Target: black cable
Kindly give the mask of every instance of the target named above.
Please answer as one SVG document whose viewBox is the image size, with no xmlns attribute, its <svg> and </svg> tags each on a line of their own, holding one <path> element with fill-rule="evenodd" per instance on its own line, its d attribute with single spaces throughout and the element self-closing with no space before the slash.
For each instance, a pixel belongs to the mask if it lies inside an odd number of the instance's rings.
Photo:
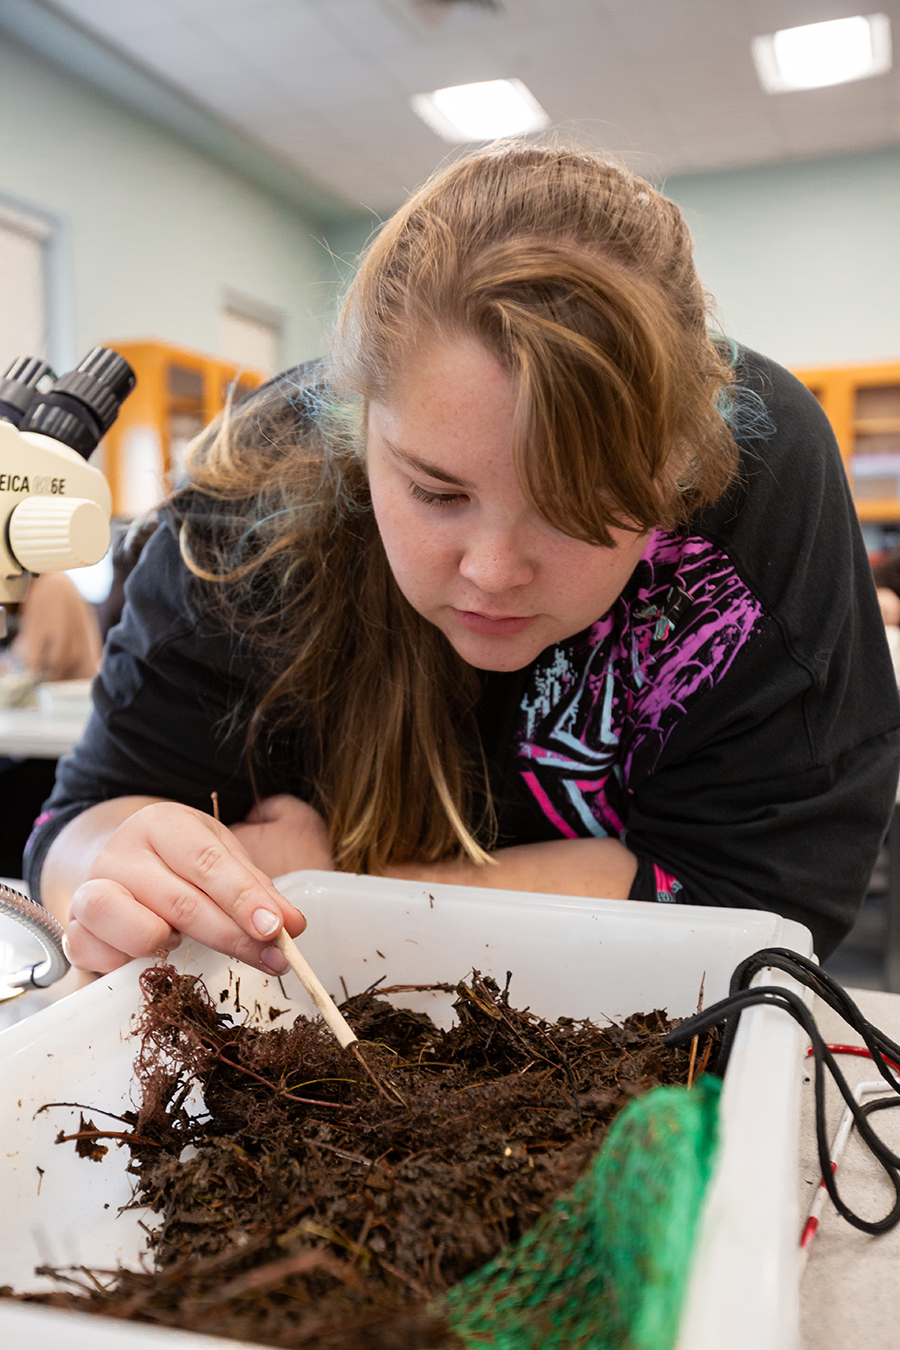
<svg viewBox="0 0 900 1350">
<path fill-rule="evenodd" d="M 740 964 L 732 976 L 730 995 L 685 1021 L 662 1039 L 665 1045 L 678 1046 L 724 1021 L 723 1045 L 714 1072 L 724 1075 L 740 1014 L 748 1006 L 766 1004 L 784 1009 L 804 1028 L 812 1045 L 815 1067 L 814 1089 L 817 1151 L 823 1182 L 836 1209 L 851 1225 L 873 1236 L 888 1231 L 900 1221 L 900 1158 L 880 1139 L 867 1120 L 873 1110 L 900 1104 L 900 1095 L 860 1107 L 834 1057 L 823 1040 L 811 1011 L 796 992 L 779 986 L 746 987 L 756 972 L 769 966 L 781 969 L 816 992 L 862 1037 L 878 1069 L 894 1093 L 900 1094 L 900 1085 L 885 1061 L 886 1054 L 900 1062 L 900 1047 L 867 1020 L 846 992 L 809 959 L 783 948 L 762 949 Z M 825 1120 L 825 1072 L 827 1068 L 851 1113 L 860 1136 L 889 1178 L 896 1198 L 890 1212 L 880 1220 L 870 1221 L 857 1214 L 841 1199 L 831 1165 Z"/>
<path fill-rule="evenodd" d="M 784 948 L 771 948 L 755 953 L 740 964 L 733 972 L 730 993 L 749 986 L 754 974 L 766 967 L 781 969 L 808 987 L 833 1009 L 849 1025 L 861 1036 L 879 1072 L 892 1089 L 896 1090 L 896 1081 L 884 1057 L 900 1064 L 900 1045 L 868 1021 L 844 989 L 815 963 L 808 958 Z"/>
</svg>

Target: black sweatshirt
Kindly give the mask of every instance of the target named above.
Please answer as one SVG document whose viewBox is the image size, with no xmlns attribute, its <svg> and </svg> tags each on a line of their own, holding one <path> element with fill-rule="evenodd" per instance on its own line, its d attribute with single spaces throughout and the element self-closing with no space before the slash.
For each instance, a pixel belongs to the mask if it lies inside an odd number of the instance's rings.
<svg viewBox="0 0 900 1350">
<path fill-rule="evenodd" d="M 746 352 L 738 370 L 741 473 L 724 498 L 678 533 L 655 532 L 621 596 L 589 629 L 545 651 L 523 672 L 485 674 L 479 718 L 505 845 L 566 837 L 618 835 L 639 860 L 634 899 L 770 909 L 809 926 L 820 958 L 831 952 L 853 923 L 892 809 L 900 770 L 900 707 L 867 559 L 834 437 L 815 399 L 786 370 Z M 225 822 L 241 820 L 254 802 L 241 732 L 228 729 L 229 713 L 253 685 L 259 668 L 245 642 L 214 627 L 197 609 L 171 521 L 163 521 L 129 580 L 123 621 L 111 632 L 94 692 L 95 710 L 81 743 L 60 764 L 56 787 L 28 845 L 25 873 L 35 895 L 46 850 L 64 823 L 95 802 L 135 793 L 171 798 L 207 811 L 215 788 Z M 269 746 L 270 758 L 257 773 L 258 792 L 314 796 L 302 726 Z"/>
</svg>

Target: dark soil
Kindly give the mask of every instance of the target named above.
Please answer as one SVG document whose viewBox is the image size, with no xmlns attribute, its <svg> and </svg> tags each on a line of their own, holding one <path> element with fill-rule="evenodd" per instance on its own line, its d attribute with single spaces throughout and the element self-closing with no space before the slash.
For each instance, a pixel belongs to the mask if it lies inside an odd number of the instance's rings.
<svg viewBox="0 0 900 1350">
<path fill-rule="evenodd" d="M 438 1031 L 425 1015 L 399 1010 L 370 992 L 350 999 L 341 1008 L 360 1036 L 364 1058 L 382 1084 L 382 1092 L 319 1023 L 300 1017 L 289 1030 L 236 1024 L 216 1007 L 201 982 L 161 965 L 145 973 L 137 1066 L 142 1105 L 113 1131 L 84 1118 L 74 1138 L 79 1153 L 98 1161 L 114 1141 L 130 1148 L 136 1205 L 156 1211 L 162 1225 L 148 1237 L 150 1271 L 58 1271 L 59 1292 L 8 1297 L 286 1347 L 344 1350 L 437 1346 L 450 1343 L 433 1301 L 529 1228 L 554 1199 L 568 1189 L 599 1147 L 615 1114 L 632 1097 L 662 1083 L 686 1081 L 689 1053 L 664 1047 L 660 1038 L 673 1025 L 660 1010 L 606 1028 L 565 1018 L 551 1024 L 510 1006 L 507 992 L 476 973 L 453 988 L 458 1025 Z M 192 1117 L 184 1105 L 195 1083 L 200 1085 L 207 1113 Z"/>
</svg>

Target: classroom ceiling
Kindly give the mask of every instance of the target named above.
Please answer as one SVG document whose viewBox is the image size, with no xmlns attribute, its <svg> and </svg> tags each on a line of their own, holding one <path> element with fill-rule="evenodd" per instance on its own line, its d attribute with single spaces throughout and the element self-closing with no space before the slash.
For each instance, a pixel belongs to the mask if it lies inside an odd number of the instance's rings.
<svg viewBox="0 0 900 1350">
<path fill-rule="evenodd" d="M 881 0 L 861 10 L 889 14 L 896 56 L 892 72 L 858 82 L 800 93 L 764 94 L 751 60 L 751 38 L 786 27 L 853 15 L 852 0 L 452 0 L 54 0 L 50 7 L 329 192 L 351 211 L 390 212 L 452 150 L 410 110 L 409 96 L 452 84 L 511 77 L 524 81 L 558 127 L 621 156 L 632 168 L 654 178 L 862 151 L 900 143 L 900 0 Z"/>
</svg>

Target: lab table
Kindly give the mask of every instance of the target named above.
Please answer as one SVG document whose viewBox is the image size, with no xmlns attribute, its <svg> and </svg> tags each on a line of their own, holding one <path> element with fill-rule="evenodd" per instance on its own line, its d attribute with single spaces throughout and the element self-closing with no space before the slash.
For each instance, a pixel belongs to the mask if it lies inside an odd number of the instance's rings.
<svg viewBox="0 0 900 1350">
<path fill-rule="evenodd" d="M 0 756 L 55 759 L 69 752 L 81 737 L 89 715 L 89 706 L 85 705 L 64 716 L 48 716 L 39 709 L 13 708 L 0 708 Z"/>
</svg>

